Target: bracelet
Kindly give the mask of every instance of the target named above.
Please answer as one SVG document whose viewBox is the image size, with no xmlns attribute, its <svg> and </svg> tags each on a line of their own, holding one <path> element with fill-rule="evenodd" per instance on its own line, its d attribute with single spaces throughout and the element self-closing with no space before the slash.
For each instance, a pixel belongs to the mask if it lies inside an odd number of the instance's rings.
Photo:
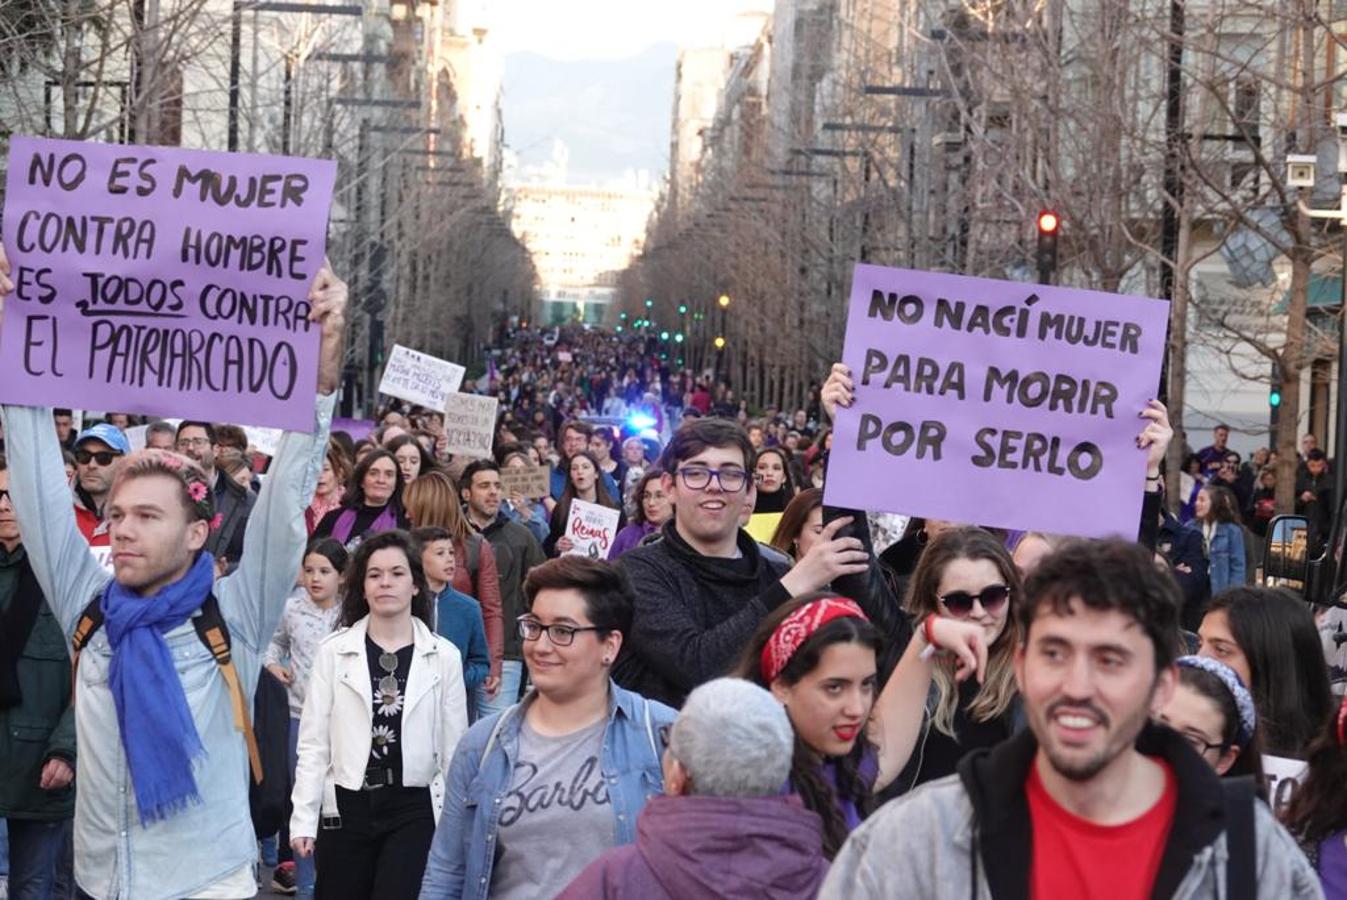
<svg viewBox="0 0 1347 900">
<path fill-rule="evenodd" d="M 938 644 L 933 635 L 933 626 L 934 622 L 937 617 L 937 613 L 931 613 L 923 620 L 922 629 L 923 635 L 926 643 L 929 648 L 940 649 Z"/>
</svg>

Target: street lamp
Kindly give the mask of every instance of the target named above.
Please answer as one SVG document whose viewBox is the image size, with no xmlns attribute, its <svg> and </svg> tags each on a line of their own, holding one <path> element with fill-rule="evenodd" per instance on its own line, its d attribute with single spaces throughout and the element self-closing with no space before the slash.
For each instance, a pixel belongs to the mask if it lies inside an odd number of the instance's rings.
<svg viewBox="0 0 1347 900">
<path fill-rule="evenodd" d="M 728 308 L 731 302 L 731 298 L 726 294 L 721 294 L 718 299 L 718 303 L 722 310 Z"/>
</svg>

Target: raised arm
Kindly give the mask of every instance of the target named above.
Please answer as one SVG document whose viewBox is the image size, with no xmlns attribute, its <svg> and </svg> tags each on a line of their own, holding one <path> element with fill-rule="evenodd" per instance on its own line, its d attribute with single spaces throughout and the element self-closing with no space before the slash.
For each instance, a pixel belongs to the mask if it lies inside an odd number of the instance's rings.
<svg viewBox="0 0 1347 900">
<path fill-rule="evenodd" d="M 50 408 L 0 405 L 0 419 L 3 423 L 11 490 L 10 498 L 20 527 L 25 551 L 44 594 L 65 635 L 70 637 L 79 614 L 110 579 L 110 574 L 97 562 L 76 523 L 71 494 Z"/>
<path fill-rule="evenodd" d="M 244 551 L 236 571 L 219 582 L 215 590 L 235 643 L 249 650 L 258 661 L 279 621 L 299 570 L 308 536 L 303 515 L 312 498 L 325 456 L 341 365 L 347 288 L 324 264 L 307 296 L 312 306 L 311 319 L 322 326 L 317 398 L 312 433 L 284 432 L 266 480 L 252 512 L 244 540 Z M 257 666 L 240 666 L 243 679 L 250 685 L 257 675 Z"/>
<path fill-rule="evenodd" d="M 921 730 L 935 666 L 943 664 L 928 640 L 924 628 L 919 625 L 875 704 L 870 732 L 879 750 L 879 771 L 874 790 L 879 792 L 889 785 L 904 769 L 912 753 Z M 961 680 L 972 675 L 980 679 L 986 668 L 987 650 L 981 626 L 937 616 L 932 616 L 931 635 L 936 648 L 944 648 L 942 652 L 954 655 L 958 662 L 956 677 Z"/>
</svg>

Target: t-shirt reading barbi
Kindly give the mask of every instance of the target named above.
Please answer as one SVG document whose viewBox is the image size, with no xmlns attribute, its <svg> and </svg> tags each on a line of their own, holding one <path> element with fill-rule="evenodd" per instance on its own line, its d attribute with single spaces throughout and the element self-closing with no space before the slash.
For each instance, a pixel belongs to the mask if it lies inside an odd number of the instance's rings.
<svg viewBox="0 0 1347 900">
<path fill-rule="evenodd" d="M 498 837 L 499 856 L 495 864 L 490 894 L 493 900 L 531 900 L 556 896 L 591 862 L 614 844 L 614 823 L 610 799 L 600 764 L 605 718 L 590 726 L 567 736 L 551 737 L 540 735 L 525 721 L 520 730 L 519 752 L 508 792 L 502 801 Z"/>
</svg>

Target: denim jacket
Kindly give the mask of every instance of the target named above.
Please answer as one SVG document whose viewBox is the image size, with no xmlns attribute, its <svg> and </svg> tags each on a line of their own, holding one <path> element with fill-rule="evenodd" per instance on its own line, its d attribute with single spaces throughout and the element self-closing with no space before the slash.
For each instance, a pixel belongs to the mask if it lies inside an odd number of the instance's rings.
<svg viewBox="0 0 1347 900">
<path fill-rule="evenodd" d="M 501 807 L 517 760 L 520 730 L 524 713 L 534 694 L 528 695 L 518 704 L 474 724 L 459 744 L 449 769 L 447 797 L 429 856 L 420 896 L 424 900 L 470 899 L 485 900 L 489 896 Z M 610 683 L 608 722 L 603 735 L 602 770 L 608 783 L 615 828 L 616 846 L 635 841 L 637 818 L 647 799 L 662 792 L 661 749 L 656 730 L 674 720 L 675 710 Z"/>
<path fill-rule="evenodd" d="M 188 621 L 164 634 L 207 756 L 193 768 L 201 801 L 161 821 L 141 826 L 108 679 L 111 652 L 105 629 L 99 629 L 81 654 L 76 682 L 75 721 L 79 746 L 74 834 L 76 883 L 92 897 L 167 900 L 196 895 L 248 865 L 257 854 L 249 806 L 249 764 L 243 736 L 234 727 L 230 692 L 216 663 Z M 248 698 L 255 690 L 263 656 L 291 591 L 307 537 L 303 513 L 311 498 L 324 460 L 334 397 L 318 397 L 313 433 L 285 433 L 247 528 L 242 559 L 234 573 L 217 581 L 214 592 L 230 632 L 233 659 Z M 13 503 L 34 572 L 68 641 L 83 609 L 104 588 L 111 576 L 96 560 L 75 522 L 61 454 L 48 408 L 2 406 L 0 410 L 7 445 Z"/>
</svg>

